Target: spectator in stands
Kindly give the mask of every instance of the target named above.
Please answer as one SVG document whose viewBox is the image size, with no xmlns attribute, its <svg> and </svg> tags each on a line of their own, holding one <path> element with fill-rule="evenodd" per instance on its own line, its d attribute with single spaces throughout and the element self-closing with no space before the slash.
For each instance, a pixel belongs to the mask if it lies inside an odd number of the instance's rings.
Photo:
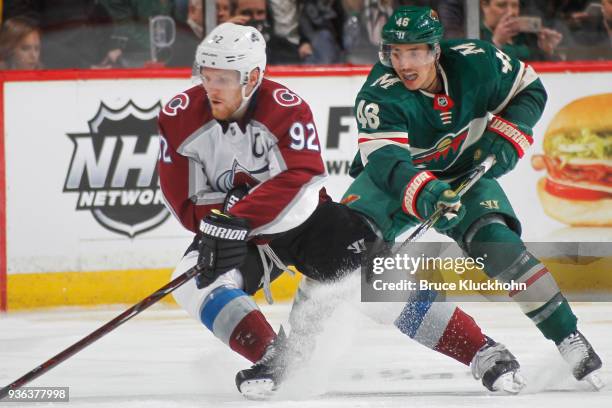
<svg viewBox="0 0 612 408">
<path fill-rule="evenodd" d="M 329 64 L 342 62 L 342 32 L 345 19 L 345 14 L 340 0 L 302 0 L 301 3 L 302 12 L 300 14 L 299 23 L 300 29 L 307 41 L 300 48 L 302 58 L 304 58 L 306 63 L 315 64 Z"/>
<path fill-rule="evenodd" d="M 465 16 L 464 0 L 439 0 L 437 10 L 441 22 L 444 26 L 445 38 L 466 38 L 465 24 L 466 14 Z"/>
<path fill-rule="evenodd" d="M 268 64 L 299 64 L 301 61 L 298 51 L 298 45 L 291 43 L 288 39 L 275 34 L 273 25 L 272 16 L 269 15 L 266 0 L 230 0 L 232 16 L 228 21 L 237 24 L 252 26 L 261 32 L 267 43 L 266 50 L 268 60 Z"/>
<path fill-rule="evenodd" d="M 44 57 L 45 67 L 50 69 L 73 68 L 87 68 L 101 59 L 104 48 L 105 31 L 108 27 L 109 18 L 99 6 L 99 0 L 5 0 L 4 5 L 5 18 L 20 16 L 30 17 L 38 23 L 44 39 L 41 52 Z"/>
<path fill-rule="evenodd" d="M 41 40 L 41 33 L 39 28 L 35 21 L 25 17 L 14 17 L 5 21 L 0 32 L 0 69 L 11 69 L 28 70 L 41 69 L 42 65 L 40 60 Z"/>
<path fill-rule="evenodd" d="M 189 0 L 188 5 L 188 12 L 186 21 L 182 22 L 176 19 L 176 34 L 175 41 L 170 50 L 171 54 L 168 58 L 166 65 L 176 67 L 188 67 L 192 66 L 197 46 L 202 40 L 204 36 L 203 29 L 203 0 Z"/>
<path fill-rule="evenodd" d="M 343 32 L 343 44 L 346 54 L 346 58 L 347 62 L 358 64 L 372 64 L 378 61 L 378 51 L 380 43 L 380 34 L 384 25 L 392 13 L 394 5 L 392 0 L 343 0 L 344 7 L 348 16 L 344 25 Z"/>
<path fill-rule="evenodd" d="M 302 60 L 313 54 L 312 46 L 309 41 L 304 35 L 299 26 L 298 17 L 302 8 L 301 5 L 301 0 L 268 0 L 268 4 L 274 35 L 278 37 L 286 38 L 289 42 L 298 47 L 298 54 Z"/>
<path fill-rule="evenodd" d="M 172 16 L 176 22 L 187 22 L 188 16 L 189 0 L 171 0 L 172 6 Z"/>
<path fill-rule="evenodd" d="M 481 0 L 480 4 L 483 16 L 481 26 L 481 39 L 491 42 L 510 56 L 523 60 L 549 60 L 556 59 L 554 53 L 563 36 L 557 31 L 542 27 L 538 33 L 520 32 L 518 18 L 520 11 L 519 0 Z"/>
<path fill-rule="evenodd" d="M 591 7 L 587 9 L 589 11 L 584 18 L 580 19 L 580 23 L 575 28 L 572 34 L 576 47 L 569 52 L 568 59 L 612 59 L 612 0 L 601 0 L 600 7 Z"/>
<path fill-rule="evenodd" d="M 172 5 L 170 0 L 152 0 L 148 1 L 130 0 L 98 0 L 100 5 L 108 15 L 112 23 L 113 31 L 110 37 L 110 44 L 101 63 L 94 68 L 129 67 L 137 67 L 141 66 L 150 60 L 151 56 L 149 26 L 149 18 L 161 15 L 170 16 L 172 11 Z"/>
<path fill-rule="evenodd" d="M 216 0 L 215 2 L 216 8 L 217 24 L 220 24 L 226 22 L 230 19 L 231 15 L 231 9 L 230 0 Z"/>
<path fill-rule="evenodd" d="M 203 0 L 189 0 L 188 5 L 187 25 L 190 27 L 193 34 L 199 42 L 204 38 L 203 23 Z M 192 52 L 195 56 L 195 47 Z"/>
</svg>

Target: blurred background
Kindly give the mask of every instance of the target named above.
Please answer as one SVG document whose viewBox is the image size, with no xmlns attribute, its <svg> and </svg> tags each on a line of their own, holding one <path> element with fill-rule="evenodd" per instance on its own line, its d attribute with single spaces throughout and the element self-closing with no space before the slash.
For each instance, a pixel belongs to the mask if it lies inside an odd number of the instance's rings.
<svg viewBox="0 0 612 408">
<path fill-rule="evenodd" d="M 95 69 L 149 67 L 191 67 L 195 49 L 206 33 L 220 23 L 227 22 L 254 26 L 263 33 L 268 42 L 269 64 L 373 64 L 376 60 L 380 29 L 398 5 L 429 6 L 436 10 L 445 27 L 447 38 L 478 38 L 493 42 L 508 54 L 530 61 L 609 60 L 612 56 L 612 0 L 434 0 L 428 1 L 358 0 L 5 0 L 1 3 L 0 68 L 15 70 L 79 68 Z"/>
</svg>

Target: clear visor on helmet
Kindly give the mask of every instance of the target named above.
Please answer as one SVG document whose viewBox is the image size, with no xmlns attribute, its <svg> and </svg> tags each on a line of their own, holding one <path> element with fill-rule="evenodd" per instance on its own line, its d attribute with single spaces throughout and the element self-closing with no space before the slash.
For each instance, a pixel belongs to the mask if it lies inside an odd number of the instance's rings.
<svg viewBox="0 0 612 408">
<path fill-rule="evenodd" d="M 204 67 L 200 71 L 200 77 L 203 85 L 207 92 L 214 90 L 226 90 L 239 89 L 242 85 L 239 72 L 235 70 L 220 69 Z"/>
<path fill-rule="evenodd" d="M 417 67 L 432 64 L 436 59 L 438 51 L 438 45 L 432 46 L 421 44 L 381 44 L 380 53 L 380 59 L 383 64 L 390 67 L 394 66 L 404 66 Z"/>
</svg>

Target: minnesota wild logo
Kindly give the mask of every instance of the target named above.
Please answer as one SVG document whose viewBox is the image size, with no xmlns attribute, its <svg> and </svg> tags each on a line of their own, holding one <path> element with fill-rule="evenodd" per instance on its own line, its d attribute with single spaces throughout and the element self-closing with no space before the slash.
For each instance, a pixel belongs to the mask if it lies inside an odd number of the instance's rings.
<svg viewBox="0 0 612 408">
<path fill-rule="evenodd" d="M 435 164 L 435 167 L 441 169 L 445 168 L 454 158 L 454 153 L 458 152 L 462 144 L 466 139 L 468 132 L 466 130 L 457 135 L 450 134 L 438 141 L 435 146 L 422 153 L 415 155 L 413 161 L 414 165 L 425 164 Z"/>
</svg>

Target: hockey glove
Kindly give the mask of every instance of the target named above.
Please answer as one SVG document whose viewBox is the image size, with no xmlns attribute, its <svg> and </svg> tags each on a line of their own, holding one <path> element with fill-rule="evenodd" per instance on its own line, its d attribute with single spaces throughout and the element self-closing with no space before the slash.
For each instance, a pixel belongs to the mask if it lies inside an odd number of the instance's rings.
<svg viewBox="0 0 612 408">
<path fill-rule="evenodd" d="M 495 164 L 491 168 L 484 176 L 491 178 L 498 178 L 512 170 L 516 166 L 518 159 L 522 157 L 533 142 L 533 138 L 528 134 L 524 132 L 525 127 L 521 128 L 517 125 L 501 117 L 494 116 L 487 128 L 481 139 L 477 144 L 478 148 L 475 153 L 475 160 L 483 159 L 490 155 L 494 155 L 496 160 Z"/>
<path fill-rule="evenodd" d="M 517 152 L 511 143 L 506 140 L 495 133 L 486 130 L 478 144 L 478 149 L 475 155 L 475 159 L 483 158 L 493 154 L 496 160 L 494 164 L 485 175 L 485 177 L 492 178 L 498 178 L 512 170 L 517 164 L 519 157 Z"/>
<path fill-rule="evenodd" d="M 224 201 L 223 208 L 224 212 L 228 212 L 233 206 L 247 195 L 249 191 L 245 185 L 241 185 L 231 189 L 227 194 Z"/>
<path fill-rule="evenodd" d="M 457 196 L 448 183 L 435 179 L 433 179 L 424 186 L 417 198 L 416 206 L 419 215 L 423 220 L 427 219 L 439 208 L 448 208 L 449 210 L 446 214 L 439 218 L 433 226 L 437 231 L 442 232 L 447 230 L 453 227 L 459 223 L 465 214 L 465 209 L 462 205 L 459 196 Z"/>
<path fill-rule="evenodd" d="M 196 276 L 196 284 L 199 289 L 206 287 L 224 273 L 232 269 L 240 267 L 243 263 L 247 254 L 247 239 L 250 228 L 246 219 L 236 217 L 214 210 L 209 215 L 203 218 L 200 225 L 202 235 L 199 244 L 199 250 L 198 265 L 202 272 Z"/>
</svg>

